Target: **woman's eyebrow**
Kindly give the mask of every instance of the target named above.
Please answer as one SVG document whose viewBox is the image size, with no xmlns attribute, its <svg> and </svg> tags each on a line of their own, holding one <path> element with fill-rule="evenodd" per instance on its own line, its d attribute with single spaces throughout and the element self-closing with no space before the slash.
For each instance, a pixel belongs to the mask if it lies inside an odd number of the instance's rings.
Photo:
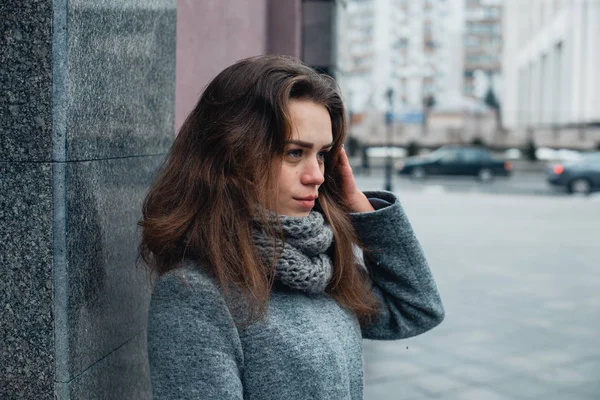
<svg viewBox="0 0 600 400">
<path fill-rule="evenodd" d="M 294 144 L 304 148 L 311 149 L 315 146 L 314 145 L 313 143 L 297 140 L 290 140 L 285 143 L 287 144 Z M 330 143 L 324 145 L 322 148 L 328 148 L 333 146 L 334 142 L 330 142 Z"/>
</svg>

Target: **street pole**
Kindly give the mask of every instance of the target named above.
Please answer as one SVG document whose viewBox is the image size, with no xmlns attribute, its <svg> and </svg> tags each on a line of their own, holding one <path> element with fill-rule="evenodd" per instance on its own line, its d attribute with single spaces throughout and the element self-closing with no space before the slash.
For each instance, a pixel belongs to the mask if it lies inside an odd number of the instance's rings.
<svg viewBox="0 0 600 400">
<path fill-rule="evenodd" d="M 387 94 L 389 106 L 389 110 L 386 114 L 386 140 L 387 144 L 386 149 L 385 177 L 385 185 L 384 190 L 389 191 L 393 191 L 392 182 L 392 160 L 391 149 L 392 141 L 393 119 L 393 89 L 389 88 L 386 94 Z"/>
</svg>

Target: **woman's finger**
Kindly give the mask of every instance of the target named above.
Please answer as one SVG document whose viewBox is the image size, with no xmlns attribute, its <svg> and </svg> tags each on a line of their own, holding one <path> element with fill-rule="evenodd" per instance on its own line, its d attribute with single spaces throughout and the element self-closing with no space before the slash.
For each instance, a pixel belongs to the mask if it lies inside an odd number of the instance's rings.
<svg viewBox="0 0 600 400">
<path fill-rule="evenodd" d="M 343 185 L 346 191 L 353 191 L 355 188 L 355 182 L 352 169 L 348 158 L 344 148 L 342 148 L 339 162 L 340 166 L 340 170 L 342 177 L 343 181 Z"/>
<path fill-rule="evenodd" d="M 349 167 L 351 170 L 351 168 L 347 154 L 344 148 L 342 146 L 341 153 L 341 161 L 343 165 Z"/>
</svg>

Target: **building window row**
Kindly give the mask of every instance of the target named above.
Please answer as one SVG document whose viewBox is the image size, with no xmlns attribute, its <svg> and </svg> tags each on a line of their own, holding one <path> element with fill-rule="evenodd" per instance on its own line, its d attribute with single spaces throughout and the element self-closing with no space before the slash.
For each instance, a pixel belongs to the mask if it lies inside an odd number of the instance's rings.
<svg viewBox="0 0 600 400">
<path fill-rule="evenodd" d="M 467 64 L 496 64 L 500 62 L 499 56 L 496 54 L 466 54 L 465 60 Z"/>
<path fill-rule="evenodd" d="M 502 13 L 501 8 L 495 7 L 484 7 L 480 8 L 467 9 L 466 13 L 466 19 L 476 21 L 482 20 L 497 19 L 501 18 Z"/>
</svg>

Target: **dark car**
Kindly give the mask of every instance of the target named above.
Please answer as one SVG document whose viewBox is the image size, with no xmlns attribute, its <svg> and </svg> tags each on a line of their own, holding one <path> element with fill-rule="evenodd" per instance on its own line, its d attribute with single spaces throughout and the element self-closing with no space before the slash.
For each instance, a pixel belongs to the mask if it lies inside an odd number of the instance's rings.
<svg viewBox="0 0 600 400">
<path fill-rule="evenodd" d="M 571 193 L 587 194 L 600 189 L 600 152 L 584 154 L 580 160 L 556 164 L 548 168 L 548 182 L 553 185 L 563 187 Z"/>
<path fill-rule="evenodd" d="M 428 175 L 439 175 L 472 176 L 478 177 L 482 181 L 491 181 L 494 177 L 501 176 L 510 176 L 512 167 L 510 162 L 496 159 L 485 149 L 478 147 L 471 147 L 445 146 L 423 157 L 410 157 L 403 161 L 396 164 L 396 169 L 399 174 L 408 175 L 414 178 L 421 179 Z"/>
</svg>

